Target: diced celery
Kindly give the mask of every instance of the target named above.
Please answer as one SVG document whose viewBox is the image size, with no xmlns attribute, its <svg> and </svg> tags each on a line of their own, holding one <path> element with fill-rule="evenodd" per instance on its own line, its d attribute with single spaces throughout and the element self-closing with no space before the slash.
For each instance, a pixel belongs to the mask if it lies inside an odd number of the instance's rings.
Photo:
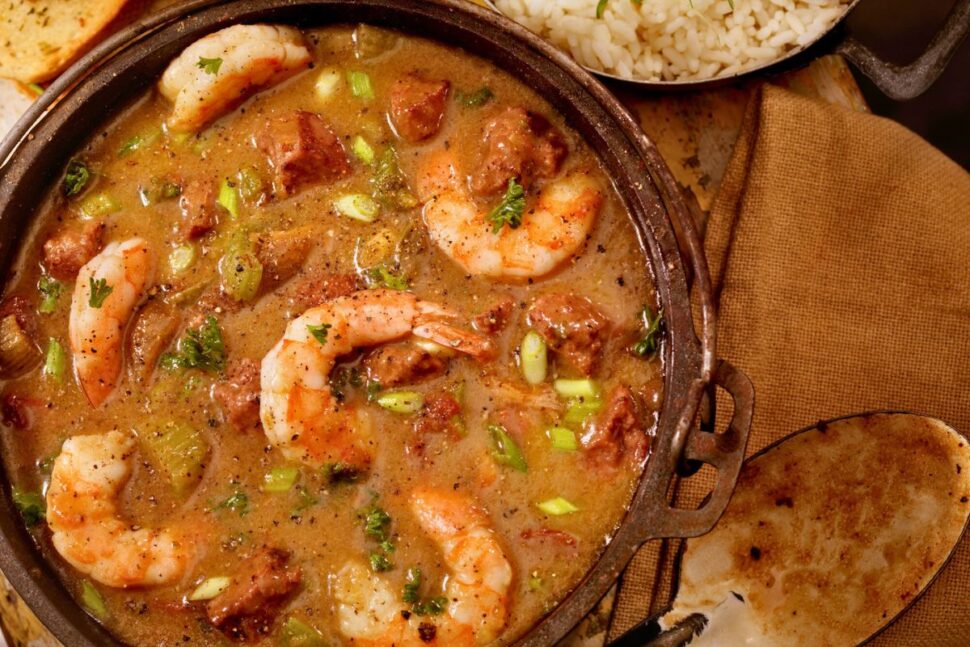
<svg viewBox="0 0 970 647">
<path fill-rule="evenodd" d="M 65 371 L 67 362 L 67 356 L 63 347 L 56 338 L 51 337 L 48 343 L 43 370 L 44 376 L 49 376 L 58 381 L 63 381 Z"/>
<path fill-rule="evenodd" d="M 348 82 L 353 96 L 359 98 L 366 100 L 372 100 L 376 97 L 370 77 L 366 72 L 354 71 L 348 71 Z"/>
<path fill-rule="evenodd" d="M 264 192 L 264 183 L 262 178 L 253 166 L 245 166 L 239 170 L 237 176 L 238 180 L 237 191 L 240 197 L 249 202 L 255 202 L 260 199 Z"/>
<path fill-rule="evenodd" d="M 172 421 L 162 425 L 154 426 L 140 433 L 139 437 L 155 462 L 167 476 L 170 483 L 178 495 L 185 495 L 201 478 L 204 467 L 203 463 L 209 451 L 209 447 L 201 432 L 186 424 Z"/>
<path fill-rule="evenodd" d="M 263 492 L 271 492 L 276 493 L 289 491 L 295 484 L 299 477 L 301 471 L 296 467 L 289 466 L 274 468 L 264 475 L 264 482 L 262 488 Z"/>
<path fill-rule="evenodd" d="M 424 404 L 424 399 L 422 394 L 414 391 L 391 391 L 380 394 L 375 399 L 378 405 L 387 410 L 397 413 L 408 414 L 412 414 L 420 411 Z"/>
<path fill-rule="evenodd" d="M 342 75 L 338 69 L 330 67 L 322 70 L 318 76 L 314 86 L 315 92 L 318 98 L 323 101 L 327 101 L 335 95 L 342 79 Z"/>
<path fill-rule="evenodd" d="M 502 426 L 493 424 L 488 427 L 493 445 L 493 457 L 496 461 L 520 472 L 527 472 L 528 467 L 522 451 Z"/>
<path fill-rule="evenodd" d="M 541 511 L 549 515 L 556 516 L 560 516 L 577 512 L 580 509 L 563 497 L 556 497 L 538 503 L 537 506 Z"/>
<path fill-rule="evenodd" d="M 592 379 L 558 379 L 553 382 L 553 386 L 556 392 L 563 398 L 581 398 L 585 400 L 594 399 L 599 399 L 600 395 L 600 388 Z"/>
<path fill-rule="evenodd" d="M 556 449 L 567 451 L 574 451 L 578 449 L 578 445 L 575 433 L 570 428 L 558 427 L 552 427 L 547 430 L 547 434 L 552 442 L 552 446 Z"/>
<path fill-rule="evenodd" d="M 224 576 L 208 577 L 195 588 L 193 592 L 187 597 L 191 601 L 205 601 L 210 600 L 216 597 L 227 589 L 231 582 L 231 578 Z"/>
<path fill-rule="evenodd" d="M 239 218 L 239 194 L 235 186 L 230 183 L 228 179 L 224 178 L 220 185 L 217 202 L 226 209 L 233 219 Z"/>
<path fill-rule="evenodd" d="M 315 628 L 293 617 L 289 617 L 284 624 L 280 633 L 280 647 L 326 647 L 327 644 L 322 633 Z"/>
<path fill-rule="evenodd" d="M 526 381 L 530 384 L 539 384 L 545 381 L 547 373 L 547 347 L 545 341 L 537 332 L 530 330 L 523 338 L 520 348 L 520 367 Z"/>
<path fill-rule="evenodd" d="M 365 194 L 347 194 L 337 198 L 334 202 L 334 204 L 338 211 L 344 215 L 363 222 L 373 222 L 379 214 L 380 208 L 379 204 L 370 197 Z"/>
<path fill-rule="evenodd" d="M 247 301 L 255 297 L 258 292 L 262 280 L 263 268 L 253 248 L 253 246 L 245 236 L 240 236 L 230 246 L 219 262 L 219 269 L 223 291 L 233 299 L 240 302 Z"/>
<path fill-rule="evenodd" d="M 394 47 L 399 40 L 399 36 L 395 32 L 365 24 L 360 24 L 353 30 L 352 37 L 355 57 L 360 60 L 367 60 L 381 55 Z"/>
<path fill-rule="evenodd" d="M 362 136 L 358 135 L 352 140 L 351 149 L 356 157 L 366 164 L 370 164 L 374 162 L 376 155 L 374 150 L 366 140 Z"/>
<path fill-rule="evenodd" d="M 597 399 L 591 400 L 574 400 L 570 401 L 563 417 L 563 422 L 567 424 L 576 425 L 581 425 L 591 416 L 599 412 L 602 407 L 602 401 Z"/>
<path fill-rule="evenodd" d="M 105 217 L 118 211 L 121 209 L 121 205 L 113 196 L 108 193 L 103 192 L 93 194 L 86 197 L 80 202 L 78 208 L 82 216 L 87 219 L 92 219 Z"/>
<path fill-rule="evenodd" d="M 189 243 L 183 243 L 174 248 L 170 253 L 168 258 L 170 267 L 173 274 L 178 275 L 185 271 L 194 263 L 195 257 L 195 247 Z"/>
<path fill-rule="evenodd" d="M 100 592 L 88 580 L 81 580 L 82 589 L 81 596 L 81 603 L 91 614 L 100 619 L 104 619 L 107 615 L 107 606 Z"/>
</svg>

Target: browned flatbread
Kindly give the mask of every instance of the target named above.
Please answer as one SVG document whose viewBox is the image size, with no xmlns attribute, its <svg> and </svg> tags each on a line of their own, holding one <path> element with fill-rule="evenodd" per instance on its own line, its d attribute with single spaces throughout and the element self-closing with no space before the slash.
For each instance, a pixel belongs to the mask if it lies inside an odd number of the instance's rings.
<svg viewBox="0 0 970 647">
<path fill-rule="evenodd" d="M 843 646 L 859 644 L 900 613 L 924 590 L 946 560 L 965 527 L 970 509 L 970 448 L 967 441 L 939 420 L 904 414 L 877 414 L 838 421 L 797 435 L 745 465 L 736 492 L 722 520 L 710 534 L 688 541 L 681 570 L 681 584 L 672 610 L 662 621 L 666 627 L 698 611 L 712 618 L 711 626 L 690 645 L 729 644 Z M 742 604 L 731 592 L 743 597 Z"/>
<path fill-rule="evenodd" d="M 90 46 L 91 42 L 115 17 L 124 6 L 127 0 L 4 0 L 0 12 L 0 77 L 6 77 L 25 82 L 41 82 L 51 79 L 62 71 Z"/>
</svg>

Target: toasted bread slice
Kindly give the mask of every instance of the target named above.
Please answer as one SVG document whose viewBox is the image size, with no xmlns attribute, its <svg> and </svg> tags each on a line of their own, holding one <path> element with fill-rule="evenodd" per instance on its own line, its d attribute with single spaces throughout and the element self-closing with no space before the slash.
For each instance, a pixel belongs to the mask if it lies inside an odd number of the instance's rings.
<svg viewBox="0 0 970 647">
<path fill-rule="evenodd" d="M 0 15 L 0 77 L 7 77 L 27 83 L 45 81 L 55 77 L 91 46 L 100 33 L 120 12 L 128 0 L 5 0 Z"/>
</svg>

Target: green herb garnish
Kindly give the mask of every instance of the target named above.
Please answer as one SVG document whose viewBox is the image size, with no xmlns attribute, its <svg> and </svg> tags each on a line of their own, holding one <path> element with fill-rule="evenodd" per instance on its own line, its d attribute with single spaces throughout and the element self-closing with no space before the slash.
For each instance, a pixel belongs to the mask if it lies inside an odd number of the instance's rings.
<svg viewBox="0 0 970 647">
<path fill-rule="evenodd" d="M 469 107 L 479 107 L 485 105 L 494 97 L 494 93 L 487 87 L 483 87 L 475 91 L 467 94 L 460 91 L 456 93 L 456 100 L 464 106 Z"/>
<path fill-rule="evenodd" d="M 365 279 L 369 287 L 382 287 L 402 291 L 407 290 L 410 286 L 408 279 L 403 276 L 395 275 L 382 264 L 372 268 L 366 271 Z"/>
<path fill-rule="evenodd" d="M 249 512 L 249 504 L 248 497 L 244 492 L 237 490 L 226 499 L 215 506 L 216 510 L 224 509 L 236 512 L 242 517 Z"/>
<path fill-rule="evenodd" d="M 37 310 L 43 314 L 49 314 L 54 312 L 63 287 L 60 282 L 48 275 L 42 275 L 39 280 L 37 286 L 38 291 L 44 296 Z"/>
<path fill-rule="evenodd" d="M 90 290 L 89 301 L 89 305 L 94 308 L 100 308 L 105 300 L 113 291 L 113 287 L 107 284 L 106 279 L 98 279 L 96 282 L 93 277 L 89 277 L 89 286 Z"/>
<path fill-rule="evenodd" d="M 514 178 L 510 178 L 506 193 L 502 200 L 487 216 L 487 220 L 493 224 L 493 234 L 498 234 L 504 225 L 508 225 L 512 230 L 520 227 L 525 206 L 524 189 Z"/>
<path fill-rule="evenodd" d="M 35 526 L 46 519 L 46 503 L 43 497 L 39 493 L 33 492 L 24 492 L 14 487 L 12 494 L 13 502 L 20 513 L 26 525 L 29 527 Z"/>
<path fill-rule="evenodd" d="M 373 552 L 369 555 L 369 559 L 371 567 L 374 572 L 384 572 L 390 570 L 393 566 L 389 559 L 383 554 L 377 552 Z"/>
<path fill-rule="evenodd" d="M 210 58 L 200 57 L 196 65 L 206 73 L 212 75 L 214 75 L 218 73 L 222 63 L 223 62 L 221 58 Z"/>
<path fill-rule="evenodd" d="M 644 331 L 643 337 L 633 345 L 632 349 L 633 353 L 641 357 L 645 357 L 653 355 L 659 349 L 659 338 L 663 329 L 663 311 L 661 308 L 655 316 L 649 306 L 644 306 L 641 314 L 642 324 Z"/>
<path fill-rule="evenodd" d="M 314 325 L 308 324 L 307 328 L 312 337 L 322 345 L 326 345 L 329 330 L 332 326 L 331 324 L 323 323 L 319 325 Z"/>
<path fill-rule="evenodd" d="M 437 615 L 442 613 L 447 606 L 448 600 L 445 596 L 436 596 L 413 605 L 412 609 L 418 616 Z"/>
<path fill-rule="evenodd" d="M 215 317 L 208 315 L 202 325 L 197 329 L 188 330 L 185 337 L 179 343 L 177 352 L 164 354 L 161 359 L 161 365 L 168 370 L 180 369 L 198 369 L 211 372 L 218 372 L 224 369 L 226 358 L 226 352 L 221 332 Z"/>
<path fill-rule="evenodd" d="M 359 476 L 361 471 L 357 467 L 346 463 L 338 462 L 325 464 L 321 471 L 323 478 L 332 484 L 354 482 Z"/>
<path fill-rule="evenodd" d="M 86 164 L 82 161 L 76 159 L 69 161 L 63 182 L 62 191 L 67 198 L 81 193 L 88 183 L 91 177 L 91 173 Z"/>
<path fill-rule="evenodd" d="M 524 456 L 521 450 L 515 442 L 501 425 L 492 424 L 488 426 L 493 445 L 492 457 L 498 462 L 520 472 L 527 472 L 527 464 Z"/>
<path fill-rule="evenodd" d="M 372 569 L 376 572 L 386 571 L 393 567 L 388 557 L 395 550 L 395 546 L 390 537 L 390 531 L 391 517 L 381 508 L 377 504 L 375 496 L 371 504 L 358 513 L 364 528 L 365 536 L 378 543 L 378 547 L 381 552 L 375 551 L 371 553 L 369 557 Z"/>
<path fill-rule="evenodd" d="M 421 572 L 419 568 L 413 567 L 408 569 L 406 582 L 403 587 L 402 600 L 406 603 L 411 604 L 419 601 L 419 590 L 421 583 Z"/>
</svg>

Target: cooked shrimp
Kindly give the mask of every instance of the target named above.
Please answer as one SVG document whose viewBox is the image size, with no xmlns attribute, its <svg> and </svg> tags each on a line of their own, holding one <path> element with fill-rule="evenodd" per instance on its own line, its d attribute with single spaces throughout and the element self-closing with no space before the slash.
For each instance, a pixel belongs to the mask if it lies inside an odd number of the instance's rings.
<svg viewBox="0 0 970 647">
<path fill-rule="evenodd" d="M 424 531 L 441 549 L 444 562 L 450 572 L 444 592 L 448 602 L 445 615 L 435 620 L 433 634 L 426 629 L 431 617 L 405 619 L 401 613 L 403 606 L 385 580 L 370 572 L 361 563 L 349 563 L 335 577 L 334 595 L 341 632 L 357 644 L 377 647 L 436 644 L 451 646 L 470 646 L 490 643 L 500 635 L 506 624 L 508 593 L 512 578 L 512 569 L 486 515 L 469 497 L 453 491 L 422 488 L 411 494 L 411 509 Z M 419 633 L 421 623 L 426 627 Z"/>
<path fill-rule="evenodd" d="M 266 25 L 235 25 L 206 36 L 189 46 L 168 66 L 159 83 L 159 89 L 162 95 L 175 104 L 167 124 L 173 131 L 194 132 L 232 110 L 253 94 L 283 81 L 310 65 L 311 57 L 300 32 L 295 28 Z"/>
<path fill-rule="evenodd" d="M 311 309 L 289 323 L 283 337 L 262 360 L 260 413 L 263 426 L 271 443 L 280 448 L 288 458 L 316 465 L 335 462 L 364 467 L 369 462 L 370 454 L 364 447 L 367 440 L 367 420 L 363 412 L 341 403 L 330 390 L 329 377 L 337 358 L 358 348 L 393 341 L 411 334 L 449 347 L 477 358 L 489 358 L 492 348 L 488 339 L 470 330 L 461 329 L 448 322 L 455 315 L 440 306 L 417 298 L 413 294 L 391 290 L 365 290 L 334 299 Z"/>
<path fill-rule="evenodd" d="M 515 229 L 505 226 L 497 234 L 493 232 L 493 224 L 487 220 L 488 210 L 480 208 L 472 199 L 463 179 L 459 178 L 452 152 L 440 151 L 425 157 L 419 172 L 417 189 L 424 203 L 423 216 L 430 237 L 445 253 L 468 273 L 503 279 L 519 279 L 543 276 L 574 256 L 584 244 L 604 200 L 603 192 L 590 175 L 575 171 L 562 178 L 551 181 L 540 191 L 537 202 L 524 212 L 521 224 Z"/>
<path fill-rule="evenodd" d="M 116 430 L 101 435 L 75 436 L 65 441 L 60 454 L 55 461 L 47 494 L 47 520 L 52 533 L 51 540 L 58 553 L 77 570 L 106 585 L 116 587 L 159 585 L 171 582 L 181 577 L 194 555 L 189 541 L 171 529 L 137 528 L 119 517 L 117 497 L 131 473 L 131 458 L 135 443 L 132 437 Z"/>
<path fill-rule="evenodd" d="M 120 375 L 123 361 L 122 350 L 124 331 L 128 321 L 152 279 L 154 260 L 146 240 L 134 237 L 125 242 L 112 242 L 80 269 L 73 293 L 69 321 L 69 336 L 78 382 L 92 406 L 98 406 L 113 392 Z"/>
</svg>

